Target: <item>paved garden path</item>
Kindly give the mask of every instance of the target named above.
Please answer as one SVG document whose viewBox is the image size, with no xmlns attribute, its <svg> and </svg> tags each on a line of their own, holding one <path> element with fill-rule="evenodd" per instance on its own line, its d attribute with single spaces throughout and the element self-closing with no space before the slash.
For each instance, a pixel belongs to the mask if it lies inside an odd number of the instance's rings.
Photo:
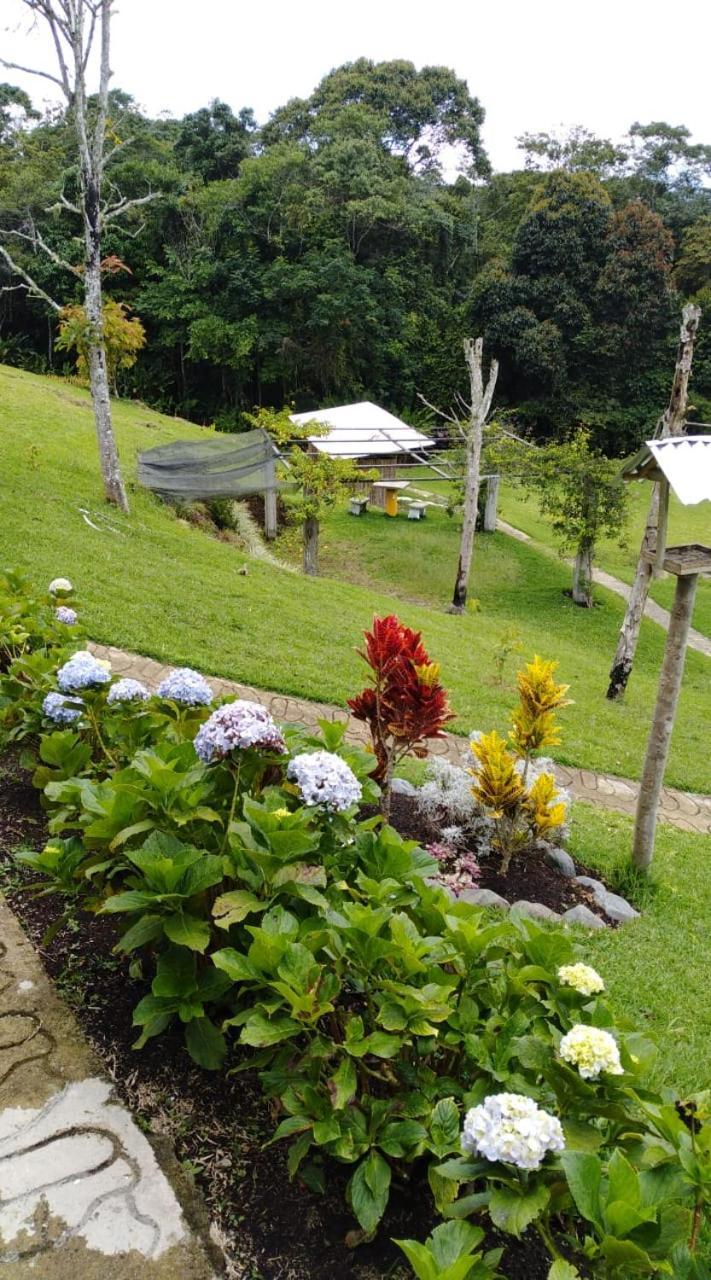
<svg viewBox="0 0 711 1280">
<path fill-rule="evenodd" d="M 258 689 L 220 678 L 208 677 L 217 695 L 231 693 L 265 704 L 277 721 L 303 724 L 316 729 L 318 719 L 347 719 L 347 713 L 343 708 Z M 566 765 L 558 764 L 555 771 L 560 784 L 568 789 L 576 799 L 582 799 L 607 808 L 627 813 L 634 813 L 638 791 L 638 783 Z M 688 831 L 711 835 L 711 796 L 703 796 L 668 788 L 663 788 L 658 819 Z M 92 644 L 91 649 L 99 657 L 109 660 L 114 671 L 123 676 L 129 675 L 142 681 L 153 691 L 171 668 L 152 659 L 129 653 L 117 648 Z M 458 764 L 471 760 L 467 738 L 447 733 L 443 738 L 432 743 L 431 752 Z M 348 734 L 352 741 L 367 742 L 367 729 L 358 722 L 350 720 Z"/>
<path fill-rule="evenodd" d="M 191 1223 L 203 1213 L 172 1152 L 157 1155 L 125 1107 L 113 1098 L 111 1084 L 106 1080 L 71 1015 L 56 994 L 34 950 L 4 900 L 0 896 L 0 1276 L 5 1280 L 213 1280 L 220 1272 L 201 1236 Z"/>
<path fill-rule="evenodd" d="M 500 519 L 497 522 L 497 529 L 516 540 L 530 544 L 537 550 L 552 557 L 558 555 L 552 548 L 534 539 L 521 530 Z M 628 601 L 630 592 L 630 585 L 598 568 L 593 568 L 593 581 Z M 648 597 L 645 607 L 645 616 L 668 631 L 670 612 Z M 688 647 L 711 658 L 711 638 L 692 628 L 689 632 Z"/>
</svg>

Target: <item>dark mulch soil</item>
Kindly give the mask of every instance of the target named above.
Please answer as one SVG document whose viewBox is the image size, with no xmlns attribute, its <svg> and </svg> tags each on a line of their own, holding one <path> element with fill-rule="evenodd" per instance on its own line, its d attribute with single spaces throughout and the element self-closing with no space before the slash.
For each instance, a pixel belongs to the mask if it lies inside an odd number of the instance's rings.
<svg viewBox="0 0 711 1280">
<path fill-rule="evenodd" d="M 164 1035 L 139 1052 L 132 1051 L 131 1010 L 147 989 L 145 982 L 128 975 L 126 966 L 111 955 L 116 929 L 111 919 L 82 916 L 44 948 L 41 937 L 62 909 L 57 899 L 33 897 L 25 888 L 31 878 L 15 865 L 9 854 L 19 846 L 40 848 L 47 832 L 37 794 L 11 759 L 0 760 L 0 883 L 62 995 L 67 999 L 117 1091 L 147 1131 L 170 1138 L 179 1158 L 194 1174 L 203 1193 L 227 1260 L 227 1274 L 234 1280 L 401 1280 L 410 1273 L 390 1237 L 423 1239 L 434 1224 L 429 1190 L 418 1172 L 409 1185 L 394 1188 L 388 1213 L 375 1242 L 353 1249 L 345 1241 L 354 1224 L 344 1205 L 343 1190 L 350 1170 L 329 1165 L 327 1194 L 321 1197 L 288 1178 L 285 1145 L 265 1146 L 278 1120 L 275 1108 L 263 1099 L 255 1073 L 211 1074 L 196 1068 L 182 1046 L 179 1033 Z M 505 1245 L 502 1273 L 511 1280 L 544 1280 L 550 1263 L 536 1235 L 517 1242 L 491 1231 L 488 1246 Z M 237 1049 L 231 1063 L 240 1063 Z"/>
<path fill-rule="evenodd" d="M 526 900 L 540 903 L 560 913 L 581 902 L 603 918 L 590 890 L 561 874 L 546 863 L 541 852 L 533 850 L 513 860 L 505 877 L 499 871 L 500 861 L 499 856 L 483 854 L 473 843 L 470 847 L 477 857 L 482 872 L 477 886 L 494 891 L 509 901 Z M 420 813 L 411 796 L 396 794 L 392 798 L 390 822 L 407 839 L 415 839 L 424 846 L 442 839 L 437 823 Z M 600 872 L 576 863 L 577 873 L 600 879 Z"/>
</svg>

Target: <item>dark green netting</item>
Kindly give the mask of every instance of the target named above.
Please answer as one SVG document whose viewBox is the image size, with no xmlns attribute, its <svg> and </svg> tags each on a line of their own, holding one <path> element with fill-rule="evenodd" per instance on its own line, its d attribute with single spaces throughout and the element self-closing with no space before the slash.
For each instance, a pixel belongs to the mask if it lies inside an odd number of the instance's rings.
<svg viewBox="0 0 711 1280">
<path fill-rule="evenodd" d="M 142 452 L 138 457 L 138 483 L 165 497 L 197 500 L 218 497 L 239 497 L 276 488 L 274 447 L 266 434 L 259 429 L 250 432 L 220 437 L 210 437 L 203 441 L 178 441 Z"/>
</svg>

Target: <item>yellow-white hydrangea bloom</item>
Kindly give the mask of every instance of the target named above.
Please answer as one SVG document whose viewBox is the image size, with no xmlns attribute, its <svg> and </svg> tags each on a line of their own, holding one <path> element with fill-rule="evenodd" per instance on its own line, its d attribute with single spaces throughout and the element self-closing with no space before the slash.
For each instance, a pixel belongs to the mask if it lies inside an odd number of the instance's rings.
<svg viewBox="0 0 711 1280">
<path fill-rule="evenodd" d="M 614 1075 L 623 1074 L 617 1043 L 610 1033 L 600 1028 L 577 1024 L 561 1040 L 559 1052 L 562 1058 L 577 1068 L 581 1076 L 586 1079 L 596 1078 L 603 1072 Z"/>
<path fill-rule="evenodd" d="M 597 994 L 605 989 L 604 981 L 597 971 L 584 963 L 576 963 L 558 967 L 558 978 L 561 984 L 571 987 L 580 993 L 586 996 Z"/>
</svg>

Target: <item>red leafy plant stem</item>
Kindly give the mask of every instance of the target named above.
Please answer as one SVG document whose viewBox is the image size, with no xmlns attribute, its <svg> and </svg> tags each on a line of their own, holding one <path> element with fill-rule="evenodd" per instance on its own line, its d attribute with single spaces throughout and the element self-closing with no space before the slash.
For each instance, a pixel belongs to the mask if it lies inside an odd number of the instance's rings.
<svg viewBox="0 0 711 1280">
<path fill-rule="evenodd" d="M 453 718 L 446 693 L 439 680 L 440 666 L 432 661 L 421 640 L 421 633 L 408 628 L 394 615 L 374 618 L 372 631 L 365 631 L 365 650 L 358 650 L 372 671 L 371 682 L 359 695 L 347 701 L 353 717 L 368 724 L 377 763 L 373 776 L 382 788 L 381 812 L 385 818 L 389 816 L 393 773 L 398 763 L 409 754 L 424 758 L 428 752 L 427 741 L 443 737 L 444 726 Z"/>
</svg>

